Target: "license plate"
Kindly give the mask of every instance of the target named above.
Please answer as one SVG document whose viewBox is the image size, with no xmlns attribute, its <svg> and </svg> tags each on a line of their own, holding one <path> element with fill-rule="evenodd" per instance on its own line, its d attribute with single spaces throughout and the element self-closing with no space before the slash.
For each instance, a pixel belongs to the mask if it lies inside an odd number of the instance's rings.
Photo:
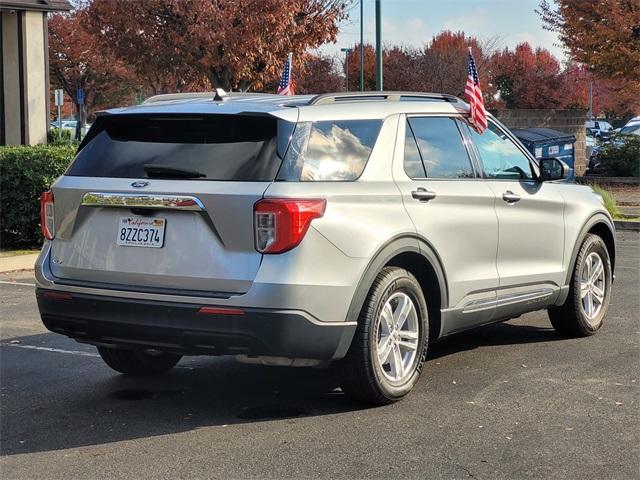
<svg viewBox="0 0 640 480">
<path fill-rule="evenodd" d="M 128 246 L 154 248 L 162 248 L 164 243 L 164 239 L 166 220 L 162 218 L 144 217 L 121 217 L 118 224 L 117 241 L 117 245 L 124 246 Z"/>
</svg>

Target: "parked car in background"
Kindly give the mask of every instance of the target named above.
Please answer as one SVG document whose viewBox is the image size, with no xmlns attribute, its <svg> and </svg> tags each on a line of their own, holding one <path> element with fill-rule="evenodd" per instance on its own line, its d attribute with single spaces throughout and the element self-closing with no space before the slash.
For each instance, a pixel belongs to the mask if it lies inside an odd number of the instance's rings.
<svg viewBox="0 0 640 480">
<path fill-rule="evenodd" d="M 392 92 L 310 95 L 218 94 L 160 95 L 138 106 L 111 110 L 96 121 L 66 173 L 42 197 L 42 229 L 46 240 L 36 265 L 37 301 L 43 323 L 52 331 L 96 346 L 104 361 L 116 371 L 133 375 L 153 375 L 172 369 L 183 355 L 235 355 L 240 361 L 286 366 L 333 365 L 345 393 L 370 404 L 386 404 L 403 398 L 419 380 L 430 343 L 454 333 L 545 309 L 553 326 L 561 335 L 583 337 L 595 334 L 603 324 L 609 306 L 615 263 L 615 226 L 600 197 L 589 187 L 565 182 L 570 168 L 558 158 L 535 159 L 507 128 L 489 114 L 487 130 L 480 135 L 468 125 L 468 104 L 450 95 Z"/>
<path fill-rule="evenodd" d="M 625 126 L 625 127 L 630 126 L 636 125 L 640 125 L 640 116 L 637 116 L 629 120 Z"/>
<path fill-rule="evenodd" d="M 73 138 L 73 134 L 74 136 L 77 128 L 78 121 L 74 119 L 69 120 L 62 120 L 61 125 L 62 130 L 70 130 Z M 91 126 L 91 123 L 85 123 L 82 133 L 83 137 L 87 133 Z M 57 129 L 59 126 L 57 121 L 50 121 L 50 129 Z"/>
<path fill-rule="evenodd" d="M 588 134 L 590 134 L 597 139 L 608 139 L 614 127 L 608 122 L 601 120 L 593 120 L 585 122 L 585 127 Z"/>
<path fill-rule="evenodd" d="M 622 135 L 635 135 L 640 136 L 640 121 L 636 122 L 638 123 L 632 123 L 630 122 L 622 128 L 620 129 L 619 134 Z M 619 137 L 615 136 L 614 140 Z"/>
</svg>

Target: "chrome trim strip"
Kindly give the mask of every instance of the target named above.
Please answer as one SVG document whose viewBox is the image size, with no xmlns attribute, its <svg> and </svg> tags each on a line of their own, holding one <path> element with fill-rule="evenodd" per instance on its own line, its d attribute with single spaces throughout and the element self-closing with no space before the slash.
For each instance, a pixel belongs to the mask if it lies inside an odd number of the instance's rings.
<svg viewBox="0 0 640 480">
<path fill-rule="evenodd" d="M 138 208 L 171 209 L 193 211 L 201 211 L 205 210 L 203 203 L 197 198 L 192 196 L 151 194 L 132 194 L 118 193 L 86 192 L 82 199 L 81 205 L 86 206 L 115 207 Z"/>
<path fill-rule="evenodd" d="M 503 306 L 509 304 L 541 299 L 549 296 L 553 294 L 554 290 L 550 288 L 546 288 L 523 293 L 509 294 L 488 299 L 480 299 L 472 301 L 464 305 L 462 313 L 470 313 L 486 309 Z"/>
</svg>

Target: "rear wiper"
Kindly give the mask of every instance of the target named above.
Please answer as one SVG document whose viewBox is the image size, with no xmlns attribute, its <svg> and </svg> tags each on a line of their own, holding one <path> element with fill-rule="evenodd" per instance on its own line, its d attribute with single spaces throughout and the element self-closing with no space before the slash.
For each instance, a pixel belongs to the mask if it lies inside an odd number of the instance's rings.
<svg viewBox="0 0 640 480">
<path fill-rule="evenodd" d="M 144 164 L 143 168 L 149 178 L 201 178 L 206 177 L 206 174 L 193 170 L 153 164 Z"/>
</svg>

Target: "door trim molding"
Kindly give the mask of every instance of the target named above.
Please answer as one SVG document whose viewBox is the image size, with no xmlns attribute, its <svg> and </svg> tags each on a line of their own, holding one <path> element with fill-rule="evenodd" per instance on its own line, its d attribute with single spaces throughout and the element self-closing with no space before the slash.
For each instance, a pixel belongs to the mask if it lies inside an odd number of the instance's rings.
<svg viewBox="0 0 640 480">
<path fill-rule="evenodd" d="M 551 283 L 538 283 L 536 284 L 528 284 L 488 291 L 478 291 L 468 294 L 456 307 L 441 310 L 442 320 L 441 337 L 479 326 L 502 321 L 515 317 L 527 312 L 539 310 L 554 304 L 561 290 L 559 286 Z M 469 297 L 477 297 L 470 301 Z M 478 294 L 482 295 L 479 299 Z"/>
</svg>

